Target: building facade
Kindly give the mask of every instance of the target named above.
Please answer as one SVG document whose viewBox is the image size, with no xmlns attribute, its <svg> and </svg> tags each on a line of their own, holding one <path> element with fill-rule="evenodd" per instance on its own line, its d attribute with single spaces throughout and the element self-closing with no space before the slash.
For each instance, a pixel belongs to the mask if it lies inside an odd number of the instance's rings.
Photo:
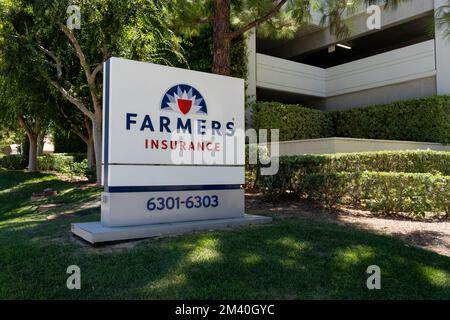
<svg viewBox="0 0 450 320">
<path fill-rule="evenodd" d="M 347 18 L 351 33 L 346 41 L 340 41 L 325 27 L 319 26 L 319 17 L 314 15 L 311 25 L 292 39 L 286 40 L 260 39 L 254 31 L 247 40 L 249 71 L 247 86 L 247 95 L 259 101 L 277 101 L 285 103 L 296 103 L 323 110 L 338 110 L 442 94 L 450 94 L 450 40 L 444 36 L 443 31 L 435 28 L 435 13 L 442 5 L 447 4 L 447 0 L 412 0 L 401 3 L 396 9 L 381 8 L 381 28 L 372 30 L 368 28 L 367 22 L 371 15 L 364 7 Z"/>
</svg>

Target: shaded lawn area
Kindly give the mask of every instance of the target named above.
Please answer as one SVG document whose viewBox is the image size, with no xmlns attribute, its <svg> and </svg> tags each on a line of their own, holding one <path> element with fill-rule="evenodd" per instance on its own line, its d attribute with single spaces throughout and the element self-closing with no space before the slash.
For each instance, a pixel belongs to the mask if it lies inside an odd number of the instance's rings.
<svg viewBox="0 0 450 320">
<path fill-rule="evenodd" d="M 296 217 L 283 218 L 273 214 L 274 222 L 270 224 L 223 231 L 214 231 L 167 238 L 151 239 L 92 247 L 72 237 L 70 233 L 70 222 L 92 221 L 100 219 L 98 205 L 80 209 L 84 215 L 65 217 L 50 221 L 45 220 L 51 212 L 40 213 L 36 209 L 39 204 L 50 202 L 63 204 L 52 212 L 66 210 L 73 214 L 77 208 L 98 198 L 100 190 L 96 188 L 81 190 L 74 184 L 61 181 L 53 175 L 0 170 L 0 298 L 65 299 L 111 298 L 122 299 L 142 298 L 147 299 L 399 299 L 448 299 L 450 295 L 450 258 L 409 246 L 397 239 L 373 234 L 353 228 Z M 382 291 L 369 291 L 366 287 L 367 267 L 374 264 L 380 266 L 382 273 Z M 80 266 L 82 290 L 71 290 L 66 289 L 67 267 L 73 264 Z M 48 187 L 59 190 L 61 194 L 51 199 L 34 203 L 29 200 L 32 191 L 40 191 Z"/>
</svg>

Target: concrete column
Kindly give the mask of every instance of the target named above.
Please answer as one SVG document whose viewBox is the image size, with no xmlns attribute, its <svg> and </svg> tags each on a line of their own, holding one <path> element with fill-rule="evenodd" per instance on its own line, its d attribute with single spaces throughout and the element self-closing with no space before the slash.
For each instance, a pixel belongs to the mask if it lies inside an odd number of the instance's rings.
<svg viewBox="0 0 450 320">
<path fill-rule="evenodd" d="M 246 42 L 247 52 L 247 66 L 248 72 L 246 82 L 246 101 L 247 105 L 252 102 L 256 101 L 256 83 L 257 79 L 256 77 L 257 69 L 256 62 L 256 29 L 251 29 L 247 34 Z M 245 118 L 246 128 L 252 128 L 252 109 L 247 107 L 245 114 Z"/>
<path fill-rule="evenodd" d="M 435 36 L 436 58 L 436 68 L 437 74 L 436 78 L 437 84 L 437 94 L 442 95 L 446 94 L 450 94 L 450 38 L 444 36 L 444 30 L 441 30 L 436 27 Z M 435 12 L 443 5 L 448 4 L 448 0 L 434 0 Z"/>
</svg>

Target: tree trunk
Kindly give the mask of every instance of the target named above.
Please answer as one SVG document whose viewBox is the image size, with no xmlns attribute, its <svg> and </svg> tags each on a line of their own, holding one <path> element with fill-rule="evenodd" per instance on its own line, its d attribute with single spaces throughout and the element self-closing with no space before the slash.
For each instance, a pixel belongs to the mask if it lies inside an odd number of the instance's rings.
<svg viewBox="0 0 450 320">
<path fill-rule="evenodd" d="M 37 135 L 35 135 L 27 134 L 29 141 L 30 145 L 29 146 L 29 151 L 28 170 L 30 172 L 36 172 L 38 171 L 37 162 L 38 142 Z"/>
<path fill-rule="evenodd" d="M 96 169 L 97 185 L 100 185 L 102 171 L 101 173 L 102 165 L 102 114 L 100 114 L 96 113 L 94 119 L 92 123 L 93 132 L 92 132 L 94 148 L 95 153 L 96 165 Z"/>
<path fill-rule="evenodd" d="M 40 132 L 37 136 L 37 156 L 39 156 L 43 155 L 43 151 L 45 142 L 45 133 Z"/>
<path fill-rule="evenodd" d="M 91 169 L 95 166 L 95 153 L 93 141 L 92 137 L 90 137 L 88 142 L 87 143 L 87 156 L 88 168 Z"/>
<path fill-rule="evenodd" d="M 223 75 L 230 75 L 231 56 L 230 37 L 230 0 L 214 0 L 213 3 L 213 67 L 212 69 L 213 73 Z"/>
</svg>

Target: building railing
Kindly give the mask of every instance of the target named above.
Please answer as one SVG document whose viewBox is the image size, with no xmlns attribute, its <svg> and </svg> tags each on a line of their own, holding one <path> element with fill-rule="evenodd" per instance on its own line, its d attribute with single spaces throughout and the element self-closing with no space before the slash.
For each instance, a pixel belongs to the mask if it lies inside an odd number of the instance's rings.
<svg viewBox="0 0 450 320">
<path fill-rule="evenodd" d="M 436 75 L 435 51 L 435 40 L 431 40 L 383 53 L 326 69 L 311 66 L 261 54 L 257 54 L 257 87 L 300 94 L 318 97 L 329 97 L 408 81 L 430 77 Z"/>
</svg>

